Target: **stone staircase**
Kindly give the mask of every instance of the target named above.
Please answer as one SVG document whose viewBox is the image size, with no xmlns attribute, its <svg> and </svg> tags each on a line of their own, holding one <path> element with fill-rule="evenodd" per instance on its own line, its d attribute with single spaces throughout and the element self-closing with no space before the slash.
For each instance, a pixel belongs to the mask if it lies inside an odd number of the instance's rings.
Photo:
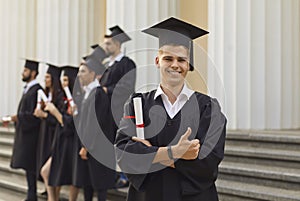
<svg viewBox="0 0 300 201">
<path fill-rule="evenodd" d="M 219 177 L 217 184 L 219 195 L 221 201 L 260 201 L 264 200 L 277 201 L 300 201 L 300 130 L 296 131 L 228 131 L 227 136 L 224 161 L 220 165 Z M 21 200 L 25 197 L 26 189 L 25 173 L 21 170 L 13 170 L 9 168 L 13 139 L 13 128 L 0 128 L 0 201 L 5 200 L 13 201 Z M 127 188 L 120 190 L 113 190 L 109 191 L 108 200 L 113 200 L 118 201 L 125 200 Z M 67 198 L 68 189 L 64 187 L 61 194 L 62 200 Z M 41 193 L 44 189 L 43 183 L 38 183 L 38 192 Z M 82 192 L 77 200 L 83 200 Z M 41 195 L 38 200 L 46 200 Z"/>
<path fill-rule="evenodd" d="M 219 178 L 217 182 L 218 190 L 221 199 L 225 201 L 244 200 L 260 200 L 283 201 L 300 201 L 300 131 L 258 131 L 254 132 L 236 131 L 229 131 L 227 135 L 225 151 L 225 158 L 221 164 Z"/>
<path fill-rule="evenodd" d="M 11 126 L 7 128 L 0 127 L 0 201 L 18 201 L 22 200 L 26 197 L 27 187 L 25 173 L 23 170 L 10 169 L 10 161 L 12 153 L 12 149 L 14 137 L 14 130 Z M 118 190 L 110 190 L 108 194 L 108 201 L 124 201 L 126 196 L 126 189 L 120 189 Z M 38 182 L 38 199 L 41 201 L 47 201 L 46 197 L 41 195 L 45 188 L 42 182 Z M 61 191 L 60 200 L 68 200 L 68 187 L 63 187 Z M 83 201 L 83 195 L 82 190 L 78 196 L 78 201 Z M 93 199 L 96 200 L 96 198 Z"/>
</svg>

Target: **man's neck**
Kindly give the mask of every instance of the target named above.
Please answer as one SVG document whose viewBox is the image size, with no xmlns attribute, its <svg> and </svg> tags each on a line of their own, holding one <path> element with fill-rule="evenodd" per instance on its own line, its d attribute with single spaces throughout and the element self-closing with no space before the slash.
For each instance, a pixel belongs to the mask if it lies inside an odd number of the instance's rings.
<svg viewBox="0 0 300 201">
<path fill-rule="evenodd" d="M 122 52 L 119 50 L 117 51 L 111 56 L 111 60 L 113 60 Z"/>
<path fill-rule="evenodd" d="M 161 85 L 160 85 L 162 89 L 167 96 L 169 100 L 173 105 L 176 100 L 179 94 L 181 93 L 184 83 L 180 85 L 173 86 L 166 84 L 161 83 Z"/>
</svg>

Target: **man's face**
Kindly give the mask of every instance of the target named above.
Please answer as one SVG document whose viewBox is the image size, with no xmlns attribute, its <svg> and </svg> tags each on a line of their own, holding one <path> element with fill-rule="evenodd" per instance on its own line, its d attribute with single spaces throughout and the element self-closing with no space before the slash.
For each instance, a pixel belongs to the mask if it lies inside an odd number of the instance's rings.
<svg viewBox="0 0 300 201">
<path fill-rule="evenodd" d="M 120 50 L 120 45 L 117 41 L 112 39 L 113 38 L 104 38 L 104 49 L 107 55 L 110 56 L 114 54 L 119 50 Z"/>
<path fill-rule="evenodd" d="M 175 86 L 180 85 L 184 83 L 184 79 L 186 76 L 189 69 L 189 58 L 188 49 L 183 46 L 179 46 L 165 45 L 160 50 L 159 54 L 156 58 L 156 64 L 157 66 L 160 70 L 161 79 L 161 83 L 166 85 Z"/>
<path fill-rule="evenodd" d="M 25 67 L 22 73 L 22 81 L 27 82 L 31 80 L 31 70 Z"/>
<path fill-rule="evenodd" d="M 82 86 L 86 86 L 93 81 L 94 81 L 95 77 L 95 72 L 89 70 L 87 66 L 83 64 L 82 64 L 79 69 L 78 73 L 78 77 L 80 82 Z"/>
</svg>

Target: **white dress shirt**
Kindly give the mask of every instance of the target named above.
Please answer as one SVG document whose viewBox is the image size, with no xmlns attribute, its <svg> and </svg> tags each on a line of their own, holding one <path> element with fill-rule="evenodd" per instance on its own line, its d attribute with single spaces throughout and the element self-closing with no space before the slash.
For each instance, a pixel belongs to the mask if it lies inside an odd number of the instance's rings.
<svg viewBox="0 0 300 201">
<path fill-rule="evenodd" d="M 164 106 L 167 112 L 171 119 L 173 119 L 176 114 L 181 110 L 184 105 L 189 99 L 192 95 L 193 95 L 194 91 L 190 89 L 184 83 L 184 85 L 180 93 L 177 97 L 173 105 L 169 100 L 167 96 L 163 91 L 160 85 L 158 88 L 154 96 L 154 100 L 155 99 L 159 96 L 161 96 Z"/>
<path fill-rule="evenodd" d="M 116 61 L 120 62 L 119 61 L 124 57 L 124 55 L 122 52 L 118 54 L 114 59 L 110 58 L 110 60 L 108 66 L 112 66 L 115 62 Z"/>
<path fill-rule="evenodd" d="M 31 81 L 25 85 L 23 93 L 24 93 L 24 94 L 28 92 L 29 89 L 33 86 L 38 83 L 36 79 L 35 79 Z"/>
<path fill-rule="evenodd" d="M 91 91 L 95 88 L 99 86 L 100 86 L 99 81 L 96 79 L 88 85 L 83 87 L 83 88 L 85 92 L 84 99 L 87 99 Z"/>
</svg>

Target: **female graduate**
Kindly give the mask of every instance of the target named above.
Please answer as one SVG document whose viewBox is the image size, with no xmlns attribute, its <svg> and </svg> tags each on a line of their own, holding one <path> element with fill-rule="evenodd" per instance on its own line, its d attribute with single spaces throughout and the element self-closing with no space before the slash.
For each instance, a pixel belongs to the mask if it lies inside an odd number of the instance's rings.
<svg viewBox="0 0 300 201">
<path fill-rule="evenodd" d="M 208 32 L 174 18 L 170 18 L 144 31 L 149 34 L 158 37 L 160 47 L 155 63 L 160 72 L 160 84 L 157 89 L 147 93 L 133 95 L 126 104 L 124 110 L 125 116 L 121 121 L 116 140 L 116 151 L 118 163 L 123 171 L 128 173 L 130 184 L 127 200 L 132 201 L 197 201 L 201 200 L 208 201 L 217 201 L 218 197 L 215 184 L 218 173 L 218 166 L 224 155 L 224 147 L 226 118 L 221 112 L 218 102 L 214 99 L 208 96 L 190 89 L 185 85 L 185 78 L 189 70 L 193 70 L 191 63 L 193 57 L 192 50 L 192 39 L 205 35 Z M 136 137 L 135 113 L 132 99 L 135 95 L 141 97 L 144 123 L 136 127 L 144 126 L 144 139 Z"/>
<path fill-rule="evenodd" d="M 73 155 L 74 135 L 76 135 L 75 127 L 73 121 L 73 115 L 77 109 L 75 104 L 72 108 L 71 105 L 71 101 L 65 94 L 64 101 L 65 107 L 65 111 L 61 113 L 55 106 L 53 103 L 47 103 L 45 109 L 45 110 L 50 112 L 57 120 L 59 124 L 56 129 L 54 147 L 52 155 L 52 160 L 49 177 L 49 186 L 55 187 L 55 200 L 59 201 L 59 196 L 60 186 L 66 185 L 70 185 L 69 196 L 69 201 L 76 201 L 78 193 L 78 188 L 72 185 L 73 161 Z M 78 68 L 69 66 L 63 66 L 62 69 L 62 74 L 63 74 L 61 82 L 63 88 L 68 87 L 71 93 L 72 93 L 78 70 Z"/>
<path fill-rule="evenodd" d="M 50 168 L 52 157 L 54 142 L 56 126 L 58 126 L 58 122 L 55 117 L 46 111 L 42 109 L 37 108 L 34 113 L 35 116 L 41 118 L 41 124 L 40 128 L 38 144 L 37 153 L 37 173 L 38 177 L 41 176 L 45 184 L 47 191 L 49 201 L 54 201 L 54 189 L 48 185 L 48 181 Z M 45 76 L 45 93 L 48 99 L 49 100 L 45 102 L 52 102 L 61 112 L 63 109 L 63 90 L 60 83 L 60 79 L 61 69 L 53 65 L 49 64 L 48 63 L 49 67 Z"/>
</svg>

